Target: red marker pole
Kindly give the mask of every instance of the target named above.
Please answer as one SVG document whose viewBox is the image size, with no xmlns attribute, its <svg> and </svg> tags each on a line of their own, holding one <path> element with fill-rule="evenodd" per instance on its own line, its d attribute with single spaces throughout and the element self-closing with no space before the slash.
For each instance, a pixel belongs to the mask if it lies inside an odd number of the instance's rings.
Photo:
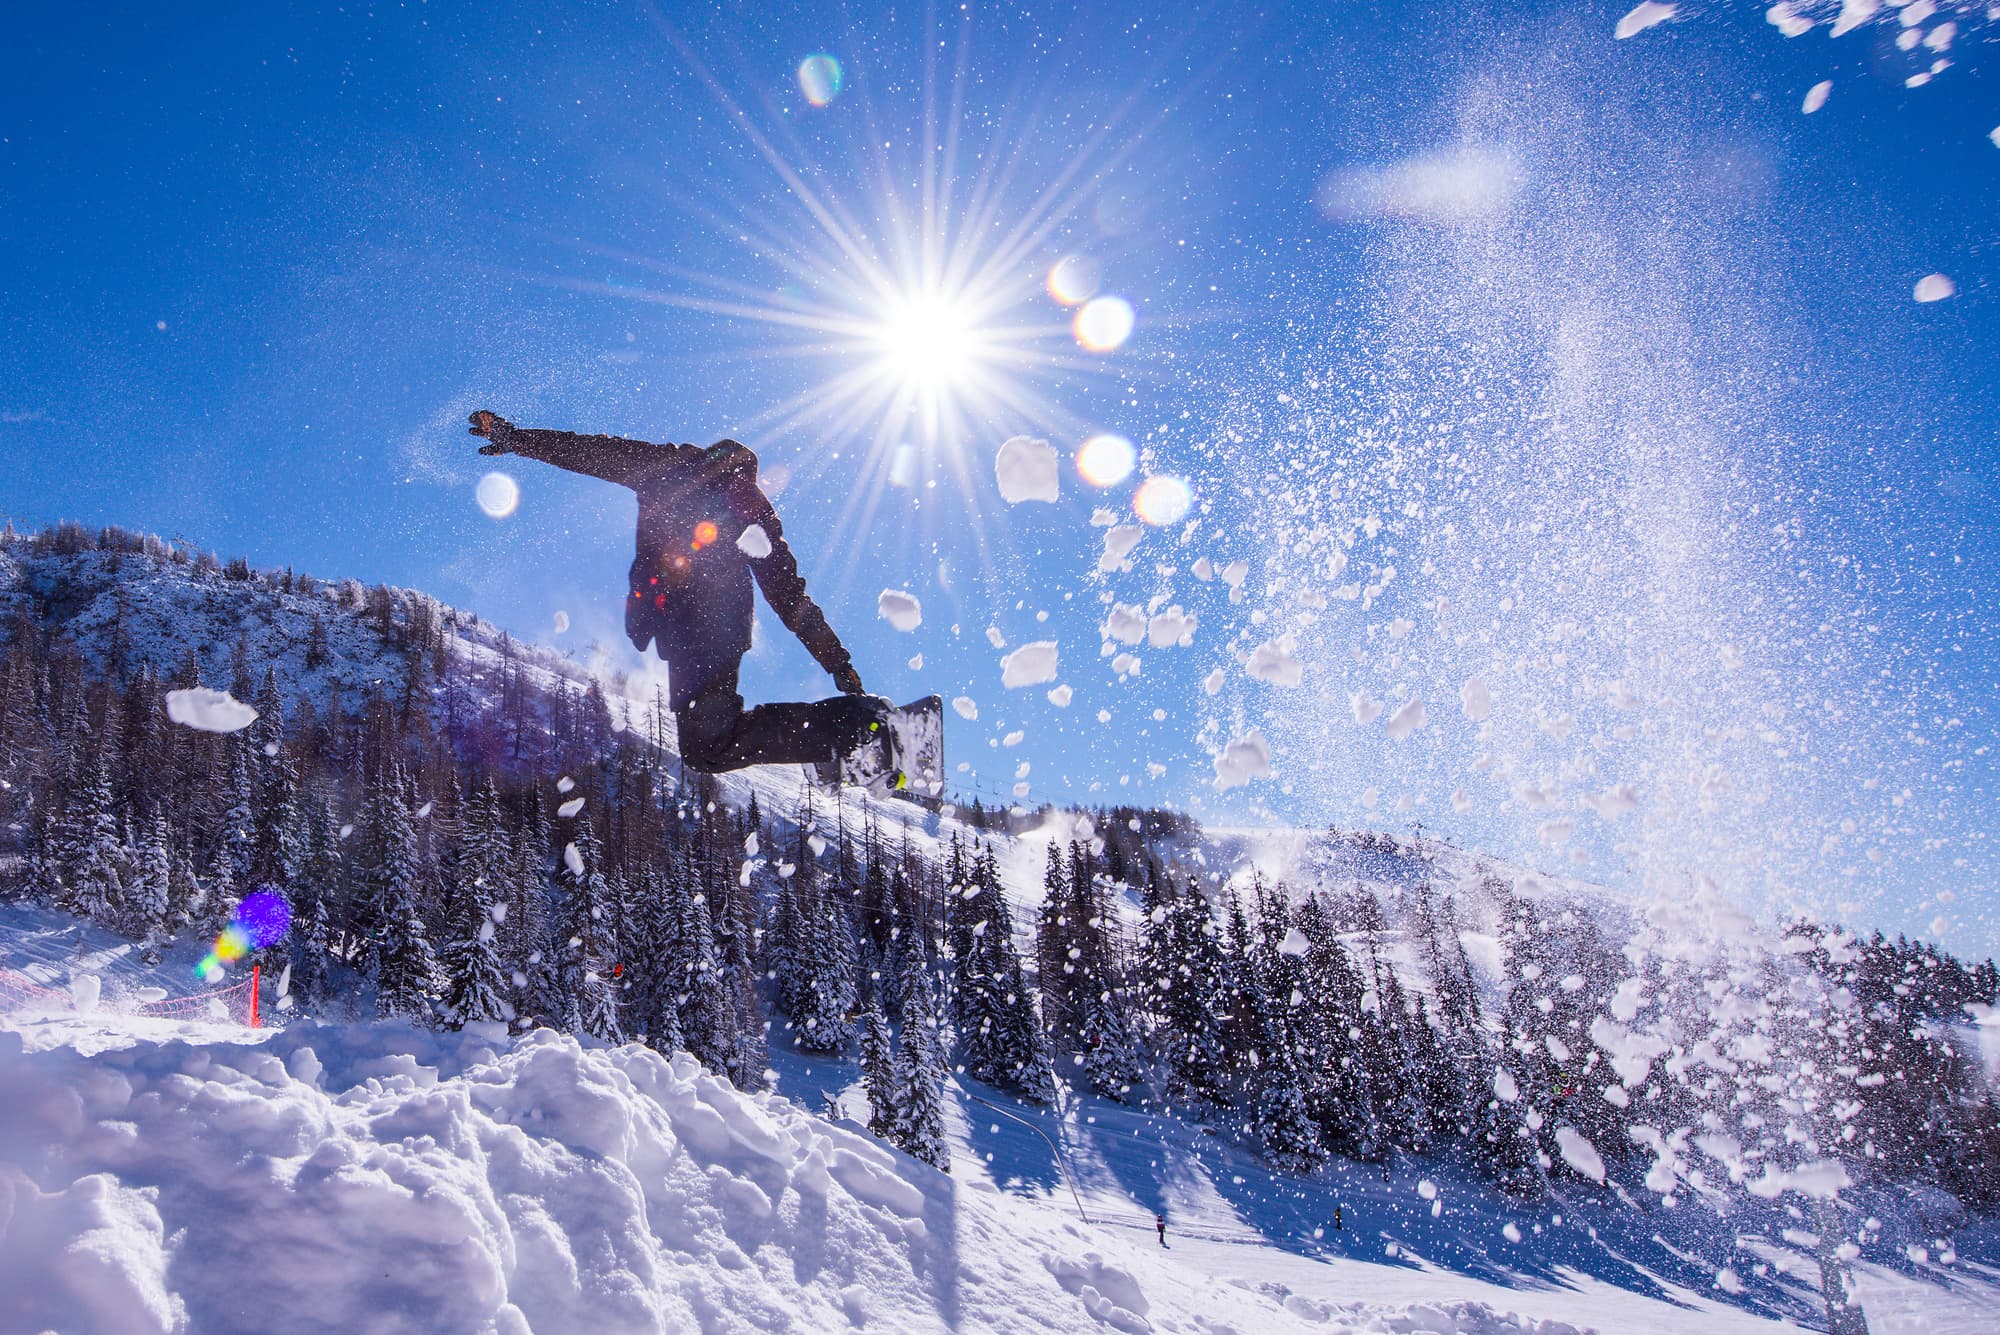
<svg viewBox="0 0 2000 1335">
<path fill-rule="evenodd" d="M 259 987 L 260 965 L 253 963 L 250 997 L 249 1028 L 260 1028 L 259 1011 L 258 1007 L 259 997 Z"/>
</svg>

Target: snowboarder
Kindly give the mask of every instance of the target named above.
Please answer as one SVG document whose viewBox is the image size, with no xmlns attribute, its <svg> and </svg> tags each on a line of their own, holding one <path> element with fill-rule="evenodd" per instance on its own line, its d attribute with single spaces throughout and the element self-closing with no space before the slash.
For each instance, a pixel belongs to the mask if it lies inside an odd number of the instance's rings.
<svg viewBox="0 0 2000 1335">
<path fill-rule="evenodd" d="M 1156 1228 L 1158 1232 L 1160 1244 L 1163 1248 L 1166 1246 L 1165 1239 L 1165 1232 L 1166 1224 L 1163 1212 L 1156 1214 Z"/>
<path fill-rule="evenodd" d="M 631 488 L 639 498 L 637 550 L 631 569 L 624 619 L 629 640 L 643 653 L 650 645 L 669 666 L 669 705 L 676 717 L 682 758 L 690 768 L 712 773 L 771 763 L 834 765 L 882 729 L 893 708 L 887 699 L 867 694 L 849 655 L 808 593 L 771 502 L 758 485 L 756 456 L 746 447 L 727 438 L 707 448 L 551 430 L 522 429 L 487 409 L 471 413 L 469 433 L 486 438 L 481 455 L 516 454 Z M 844 694 L 813 703 L 765 704 L 745 712 L 737 686 L 741 659 L 751 646 L 753 574 L 767 601 Z"/>
</svg>

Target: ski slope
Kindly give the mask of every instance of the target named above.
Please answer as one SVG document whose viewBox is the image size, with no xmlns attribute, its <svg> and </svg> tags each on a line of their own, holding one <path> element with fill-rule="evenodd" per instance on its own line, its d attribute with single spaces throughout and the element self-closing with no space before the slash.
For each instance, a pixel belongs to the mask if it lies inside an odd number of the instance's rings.
<svg viewBox="0 0 2000 1335">
<path fill-rule="evenodd" d="M 1702 1257 L 1673 1274 L 1674 1252 L 1728 1245 L 1796 1263 L 1809 1256 L 1755 1220 L 1740 1223 L 1753 1246 L 1708 1227 L 1649 1247 L 1641 1239 L 1660 1222 L 1600 1204 L 1560 1201 L 1528 1219 L 1438 1164 L 1376 1171 L 1342 1163 L 1309 1184 L 1276 1177 L 1199 1127 L 1078 1098 L 1058 1114 L 1032 1110 L 975 1085 L 954 1088 L 949 1177 L 815 1113 L 828 1092 L 858 1113 L 854 1067 L 775 1050 L 773 1092 L 747 1097 L 693 1064 L 634 1046 L 606 1049 L 545 1030 L 511 1038 L 495 1028 L 441 1035 L 394 1023 L 315 1024 L 251 1031 L 231 1022 L 158 1020 L 129 1013 L 139 991 L 192 975 L 177 953 L 148 968 L 128 944 L 44 911 L 0 909 L 0 964 L 57 998 L 0 1017 L 0 1330 L 79 1332 L 844 1330 L 1370 1332 L 1764 1331 L 1809 1318 L 1815 1271 L 1776 1277 L 1735 1298 L 1693 1281 Z M 1874 1331 L 1972 1332 L 2000 1324 L 1995 1270 L 1964 1237 L 1953 1263 L 1863 1264 Z M 1150 1229 L 1158 1209 L 1170 1219 L 1165 1250 Z M 1515 1246 L 1502 1233 L 1513 1219 L 1530 1232 Z"/>
</svg>

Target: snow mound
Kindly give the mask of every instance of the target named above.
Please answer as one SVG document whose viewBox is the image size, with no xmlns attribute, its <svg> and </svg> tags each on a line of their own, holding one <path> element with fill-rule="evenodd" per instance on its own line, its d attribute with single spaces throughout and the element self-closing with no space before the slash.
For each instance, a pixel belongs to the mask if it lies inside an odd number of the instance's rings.
<svg viewBox="0 0 2000 1335">
<path fill-rule="evenodd" d="M 299 1025 L 246 1041 L 122 1031 L 94 1054 L 14 1028 L 0 1035 L 0 1275 L 21 1328 L 72 1332 L 267 1331 L 278 1313 L 317 1329 L 612 1332 L 891 1329 L 1020 1331 L 1193 1329 L 1222 1314 L 1255 1331 L 1568 1331 L 1462 1304 L 1444 1324 L 1412 1323 L 1430 1309 L 1322 1303 L 1228 1286 L 1034 1204 L 963 1184 L 770 1094 L 745 1095 L 692 1061 L 632 1045 L 606 1050 L 545 1029 L 510 1040 L 498 1025 L 440 1034 L 397 1025 Z"/>
</svg>

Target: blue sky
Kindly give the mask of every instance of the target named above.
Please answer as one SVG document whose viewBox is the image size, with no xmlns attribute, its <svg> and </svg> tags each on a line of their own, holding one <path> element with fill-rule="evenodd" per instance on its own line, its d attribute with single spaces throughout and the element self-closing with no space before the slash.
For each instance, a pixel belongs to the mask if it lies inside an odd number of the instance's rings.
<svg viewBox="0 0 2000 1335">
<path fill-rule="evenodd" d="M 1539 867 L 1670 890 L 1705 875 L 1727 891 L 1991 950 L 1996 457 L 2000 153 L 1990 28 L 1972 11 L 1901 23 L 1784 38 L 1756 5 L 1704 7 L 1620 41 L 1622 7 L 1093 7 L 760 6 L 754 20 L 681 6 L 305 6 L 197 15 L 35 15 L 0 68 L 0 510 L 22 521 L 122 522 L 273 564 L 424 588 L 526 635 L 636 668 L 615 627 L 633 505 L 614 489 L 519 462 L 520 509 L 488 519 L 464 412 L 487 405 L 524 423 L 701 442 L 735 434 L 790 479 L 777 500 L 813 587 L 876 689 L 977 701 L 949 736 L 986 800 L 1166 801 L 1229 820 L 1425 826 Z M 1084 256 L 1137 315 L 1122 347 L 1085 350 L 1043 281 L 1064 256 Z M 1184 521 L 1147 529 L 1126 570 L 1099 572 L 1100 508 L 1131 524 L 1133 486 L 1147 473 L 1185 479 L 1196 505 Z M 1002 501 L 992 459 L 1013 434 L 1049 439 L 1066 461 L 1057 503 Z M 963 357 L 883 364 L 897 302 L 937 289 Z M 1128 646 L 1139 672 L 1115 673 L 1101 629 L 1115 604 L 1194 616 L 1187 646 Z M 745 674 L 751 699 L 819 694 L 825 681 L 782 635 L 762 635 Z M 1004 643 L 1055 640 L 1070 704 L 1000 685 Z M 1098 490 L 1066 462 L 1097 431 L 1139 443 L 1141 474 Z M 1212 755 L 1254 729 L 1271 751 L 1271 776 L 1218 793 Z M 902 634 L 875 615 L 883 587 L 917 594 L 924 624 Z M 839 94 L 815 106 L 797 71 L 816 52 L 840 61 Z M 1259 647 L 1301 665 L 1295 687 L 1247 671 Z M 1246 562 L 1241 601 L 1194 570 Z M 1476 676 L 1493 699 L 1489 719 L 1468 718 L 1459 693 Z M 1426 723 L 1397 739 L 1384 724 L 1415 698 Z M 1951 278 L 1950 300 L 1913 300 L 1928 273 Z"/>
</svg>

